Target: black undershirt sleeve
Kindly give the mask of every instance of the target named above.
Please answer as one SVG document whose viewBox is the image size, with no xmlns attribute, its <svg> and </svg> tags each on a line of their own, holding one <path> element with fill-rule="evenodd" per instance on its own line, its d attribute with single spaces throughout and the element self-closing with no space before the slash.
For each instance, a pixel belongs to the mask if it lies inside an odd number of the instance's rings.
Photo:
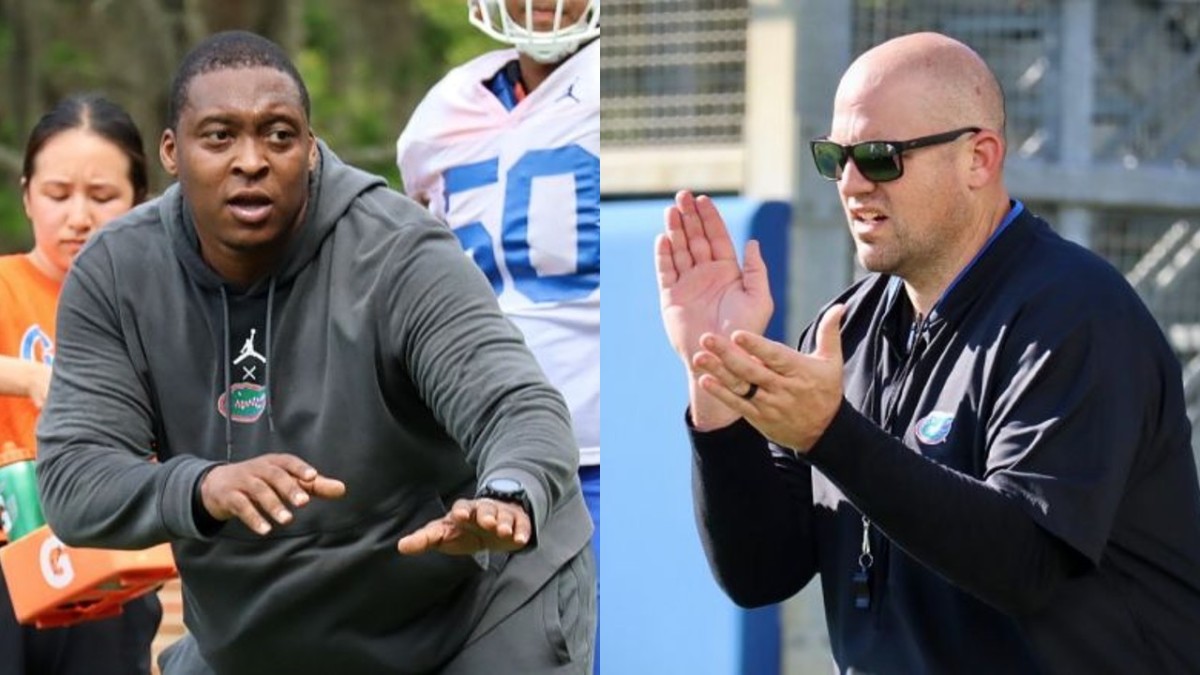
<svg viewBox="0 0 1200 675">
<path fill-rule="evenodd" d="M 197 528 L 203 536 L 209 537 L 215 535 L 225 523 L 212 516 L 204 505 L 201 490 L 201 484 L 209 471 L 221 464 L 214 464 L 203 471 L 196 480 L 193 489 L 193 497 L 192 504 L 193 516 Z"/>
<path fill-rule="evenodd" d="M 1047 605 L 1060 582 L 1090 565 L 1084 556 L 1034 522 L 1013 498 L 988 483 L 963 474 L 923 457 L 892 437 L 844 402 L 820 441 L 803 458 L 841 488 L 847 496 L 894 544 L 962 589 L 1011 615 L 1025 615 Z"/>
<path fill-rule="evenodd" d="M 817 567 L 812 530 L 812 495 L 811 468 L 783 451 L 769 449 L 766 439 L 744 420 L 710 432 L 696 431 L 688 424 L 693 447 L 693 494 L 696 520 L 704 550 L 717 582 L 733 601 L 746 608 L 783 601 L 802 589 L 814 577 Z"/>
</svg>

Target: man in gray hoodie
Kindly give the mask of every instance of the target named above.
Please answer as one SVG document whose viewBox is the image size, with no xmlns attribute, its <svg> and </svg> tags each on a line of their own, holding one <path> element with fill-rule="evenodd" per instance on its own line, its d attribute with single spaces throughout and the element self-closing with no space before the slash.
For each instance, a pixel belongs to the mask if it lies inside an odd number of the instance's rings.
<svg viewBox="0 0 1200 675">
<path fill-rule="evenodd" d="M 55 376 L 39 430 L 39 482 L 48 522 L 67 545 L 133 549 L 170 541 L 184 582 L 185 619 L 191 635 L 163 662 L 170 673 L 555 673 L 590 673 L 595 618 L 591 526 L 575 476 L 577 458 L 566 406 L 500 311 L 486 279 L 464 256 L 450 230 L 377 178 L 345 165 L 310 132 L 308 94 L 301 78 L 278 45 L 248 32 L 213 35 L 186 56 L 176 75 L 159 155 L 179 183 L 102 231 L 79 257 L 60 299 Z"/>
</svg>

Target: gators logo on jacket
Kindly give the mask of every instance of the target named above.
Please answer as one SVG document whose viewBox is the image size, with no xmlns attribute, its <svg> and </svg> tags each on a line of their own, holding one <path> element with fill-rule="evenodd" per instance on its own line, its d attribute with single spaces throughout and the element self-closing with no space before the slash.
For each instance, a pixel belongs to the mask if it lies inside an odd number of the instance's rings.
<svg viewBox="0 0 1200 675">
<path fill-rule="evenodd" d="M 954 419 L 953 413 L 938 411 L 933 411 L 915 423 L 914 428 L 917 439 L 921 442 L 928 445 L 934 445 L 942 443 L 948 436 L 951 430 Z"/>
<path fill-rule="evenodd" d="M 261 417 L 266 407 L 266 389 L 258 384 L 248 383 L 239 383 L 232 385 L 229 393 L 232 399 L 232 422 L 253 423 Z M 223 416 L 229 417 L 228 395 L 224 393 L 219 397 L 217 405 L 219 413 Z"/>
</svg>

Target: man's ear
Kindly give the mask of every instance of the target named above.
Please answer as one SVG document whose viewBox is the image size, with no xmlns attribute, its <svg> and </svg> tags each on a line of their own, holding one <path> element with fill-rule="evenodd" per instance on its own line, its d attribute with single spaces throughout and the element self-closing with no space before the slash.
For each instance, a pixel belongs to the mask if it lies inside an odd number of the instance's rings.
<svg viewBox="0 0 1200 675">
<path fill-rule="evenodd" d="M 319 149 L 317 144 L 315 135 L 310 130 L 309 133 L 310 142 L 309 161 L 309 171 L 311 172 L 316 170 L 318 162 L 319 153 Z"/>
<path fill-rule="evenodd" d="M 166 172 L 172 176 L 177 177 L 177 160 L 176 156 L 177 148 L 175 140 L 175 135 L 172 129 L 169 128 L 164 130 L 160 142 L 160 160 Z"/>
<path fill-rule="evenodd" d="M 997 132 L 990 130 L 979 131 L 971 140 L 973 148 L 970 171 L 969 186 L 978 187 L 991 183 L 1002 172 L 1005 150 L 1004 138 Z"/>
</svg>

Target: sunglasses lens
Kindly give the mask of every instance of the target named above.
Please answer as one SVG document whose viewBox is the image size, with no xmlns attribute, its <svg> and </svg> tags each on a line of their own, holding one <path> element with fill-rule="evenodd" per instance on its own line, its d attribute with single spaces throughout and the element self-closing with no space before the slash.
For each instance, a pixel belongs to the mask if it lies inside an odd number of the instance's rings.
<svg viewBox="0 0 1200 675">
<path fill-rule="evenodd" d="M 858 169 L 865 178 L 874 182 L 884 182 L 894 180 L 900 177 L 902 171 L 896 149 L 892 144 L 881 142 L 870 142 L 853 146 L 853 159 Z"/>
<path fill-rule="evenodd" d="M 812 152 L 818 173 L 824 178 L 830 180 L 838 180 L 841 174 L 841 170 L 846 160 L 843 147 L 830 141 L 813 141 L 812 146 Z"/>
</svg>

